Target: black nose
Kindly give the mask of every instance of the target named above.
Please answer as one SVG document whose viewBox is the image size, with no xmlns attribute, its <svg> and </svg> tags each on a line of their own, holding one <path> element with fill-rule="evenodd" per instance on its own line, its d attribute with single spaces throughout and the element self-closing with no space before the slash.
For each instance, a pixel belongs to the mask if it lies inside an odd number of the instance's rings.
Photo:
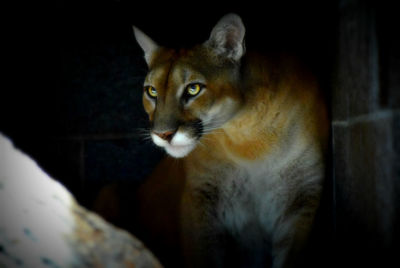
<svg viewBox="0 0 400 268">
<path fill-rule="evenodd" d="M 154 131 L 153 133 L 158 136 L 164 140 L 165 140 L 169 142 L 171 141 L 173 137 L 176 132 L 177 131 L 172 131 L 160 132 L 156 132 Z"/>
</svg>

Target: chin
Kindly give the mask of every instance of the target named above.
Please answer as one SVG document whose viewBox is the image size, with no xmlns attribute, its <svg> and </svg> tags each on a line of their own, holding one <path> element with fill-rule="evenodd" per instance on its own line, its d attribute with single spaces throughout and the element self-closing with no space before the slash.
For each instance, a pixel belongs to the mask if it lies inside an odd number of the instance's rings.
<svg viewBox="0 0 400 268">
<path fill-rule="evenodd" d="M 194 144 L 190 144 L 188 145 L 183 145 L 179 146 L 167 145 L 165 148 L 166 152 L 171 156 L 175 158 L 182 158 L 186 156 L 194 149 L 196 145 Z"/>
<path fill-rule="evenodd" d="M 185 133 L 181 132 L 178 131 L 175 135 L 170 144 L 166 141 L 153 134 L 151 134 L 154 143 L 158 146 L 164 148 L 169 155 L 175 158 L 182 158 L 186 156 L 196 147 L 197 143 L 196 138 L 192 137 L 191 137 Z"/>
</svg>

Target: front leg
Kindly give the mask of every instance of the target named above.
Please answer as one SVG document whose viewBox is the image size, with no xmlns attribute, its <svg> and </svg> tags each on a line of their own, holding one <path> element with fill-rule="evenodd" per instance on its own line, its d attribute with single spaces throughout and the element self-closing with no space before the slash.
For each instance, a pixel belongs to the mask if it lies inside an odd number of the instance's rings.
<svg viewBox="0 0 400 268">
<path fill-rule="evenodd" d="M 274 232 L 272 239 L 272 247 L 273 263 L 272 268 L 282 268 L 297 267 L 297 266 L 301 260 L 301 255 L 307 243 L 314 220 L 317 207 L 316 205 L 311 205 L 283 218 Z"/>
<path fill-rule="evenodd" d="M 218 196 L 217 187 L 211 185 L 206 183 L 203 185 L 186 189 L 183 194 L 181 219 L 182 227 L 181 235 L 183 248 L 183 254 L 185 261 L 185 267 L 224 267 L 225 255 L 225 247 L 226 249 L 224 232 L 222 226 L 218 220 L 217 211 L 217 206 Z"/>
</svg>

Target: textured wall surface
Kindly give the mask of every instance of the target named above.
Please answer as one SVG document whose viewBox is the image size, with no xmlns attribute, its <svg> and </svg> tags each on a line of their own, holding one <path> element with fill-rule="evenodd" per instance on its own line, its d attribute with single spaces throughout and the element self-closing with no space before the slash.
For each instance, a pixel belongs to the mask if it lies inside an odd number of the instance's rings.
<svg viewBox="0 0 400 268">
<path fill-rule="evenodd" d="M 340 266 L 344 265 L 388 267 L 394 265 L 394 251 L 399 245 L 400 182 L 399 163 L 400 152 L 398 143 L 400 118 L 399 101 L 400 92 L 399 75 L 400 71 L 399 58 L 399 42 L 393 38 L 391 29 L 395 15 L 386 7 L 364 1 L 350 1 L 340 1 L 339 14 L 337 61 L 332 98 L 333 165 L 335 192 L 336 237 L 338 260 Z"/>
</svg>

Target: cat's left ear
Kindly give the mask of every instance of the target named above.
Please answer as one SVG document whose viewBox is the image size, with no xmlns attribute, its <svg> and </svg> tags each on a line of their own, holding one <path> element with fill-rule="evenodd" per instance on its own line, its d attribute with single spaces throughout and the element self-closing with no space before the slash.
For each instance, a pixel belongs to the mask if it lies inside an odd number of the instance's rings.
<svg viewBox="0 0 400 268">
<path fill-rule="evenodd" d="M 133 29 L 135 37 L 138 43 L 143 50 L 144 52 L 144 57 L 146 61 L 147 65 L 150 65 L 154 52 L 160 47 L 154 41 L 140 30 L 137 27 L 133 26 Z"/>
<path fill-rule="evenodd" d="M 245 52 L 244 38 L 245 34 L 245 28 L 241 19 L 238 15 L 234 14 L 229 14 L 221 18 L 212 31 L 209 39 L 205 43 L 206 46 L 210 47 L 219 55 L 224 56 L 234 61 L 239 61 Z"/>
</svg>

